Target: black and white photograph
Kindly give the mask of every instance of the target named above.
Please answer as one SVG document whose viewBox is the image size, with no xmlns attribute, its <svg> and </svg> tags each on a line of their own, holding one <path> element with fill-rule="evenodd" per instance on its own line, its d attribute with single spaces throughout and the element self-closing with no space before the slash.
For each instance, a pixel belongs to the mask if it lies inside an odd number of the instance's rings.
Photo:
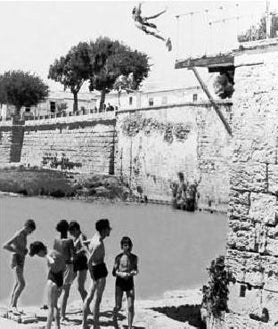
<svg viewBox="0 0 278 329">
<path fill-rule="evenodd" d="M 138 1 L 134 0 L 116 1 L 4 1 L 0 0 L 0 278 L 0 329 L 278 329 L 278 1 L 211 1 Z"/>
</svg>

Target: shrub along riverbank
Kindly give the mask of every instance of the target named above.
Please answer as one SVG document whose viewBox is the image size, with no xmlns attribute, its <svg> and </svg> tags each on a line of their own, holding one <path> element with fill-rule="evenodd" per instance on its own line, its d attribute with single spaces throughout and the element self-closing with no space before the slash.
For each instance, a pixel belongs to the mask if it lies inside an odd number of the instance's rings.
<svg viewBox="0 0 278 329">
<path fill-rule="evenodd" d="M 73 197 L 102 198 L 126 200 L 130 195 L 130 189 L 122 183 L 119 178 L 111 175 L 104 175 L 82 174 L 62 172 L 54 170 L 37 168 L 26 168 L 21 166 L 19 167 L 0 168 L 0 191 L 5 192 L 16 193 L 28 196 L 33 196 L 42 195 L 61 198 L 62 197 Z"/>
</svg>

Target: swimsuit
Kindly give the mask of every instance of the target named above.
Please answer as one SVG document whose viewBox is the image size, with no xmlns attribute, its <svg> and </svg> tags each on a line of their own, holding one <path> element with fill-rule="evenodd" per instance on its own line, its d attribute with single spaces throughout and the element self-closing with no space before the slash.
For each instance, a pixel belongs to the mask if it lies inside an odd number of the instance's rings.
<svg viewBox="0 0 278 329">
<path fill-rule="evenodd" d="M 96 281 L 101 278 L 106 278 L 108 274 L 108 272 L 105 263 L 102 263 L 92 266 L 92 276 L 95 281 Z"/>
<path fill-rule="evenodd" d="M 88 263 L 87 257 L 84 251 L 80 251 L 83 249 L 83 241 L 88 239 L 87 238 L 83 233 L 80 233 L 79 237 L 77 239 L 74 243 L 75 248 L 76 252 L 80 252 L 76 254 L 74 259 L 73 262 L 74 270 L 75 272 L 84 270 L 88 270 L 88 266 L 87 261 Z"/>
<path fill-rule="evenodd" d="M 48 280 L 50 280 L 56 284 L 58 288 L 63 286 L 63 280 L 64 272 L 62 272 L 64 271 L 54 272 L 50 270 L 48 274 Z"/>
<path fill-rule="evenodd" d="M 116 279 L 116 287 L 118 287 L 122 289 L 122 291 L 129 291 L 133 289 L 134 287 L 134 282 L 133 277 L 132 277 L 125 279 L 118 277 Z"/>
<path fill-rule="evenodd" d="M 22 267 L 23 269 L 25 261 L 25 256 L 19 255 L 21 254 L 14 253 L 12 256 L 11 264 L 11 268 L 18 267 L 16 266 L 21 267 Z"/>
<path fill-rule="evenodd" d="M 115 259 L 115 264 L 112 273 L 113 276 L 117 276 L 116 279 L 116 287 L 118 287 L 123 291 L 129 291 L 133 289 L 134 289 L 134 281 L 133 276 L 132 276 L 128 278 L 122 278 L 118 276 L 117 275 L 117 269 L 121 272 L 125 272 L 129 273 L 131 271 L 137 271 L 137 256 L 131 253 L 129 254 L 120 253 L 122 254 L 117 255 Z"/>
<path fill-rule="evenodd" d="M 77 256 L 76 257 L 73 262 L 74 271 L 76 272 L 78 271 L 87 270 L 88 268 L 87 262 L 87 258 L 86 255 L 82 254 L 81 254 Z"/>
</svg>

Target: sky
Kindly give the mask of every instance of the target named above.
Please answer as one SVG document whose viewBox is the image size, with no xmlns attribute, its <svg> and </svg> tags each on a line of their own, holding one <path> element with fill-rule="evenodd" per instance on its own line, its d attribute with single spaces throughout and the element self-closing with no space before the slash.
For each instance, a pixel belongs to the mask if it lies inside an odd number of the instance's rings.
<svg viewBox="0 0 278 329">
<path fill-rule="evenodd" d="M 62 86 L 47 80 L 49 67 L 55 59 L 66 54 L 71 47 L 82 41 L 94 40 L 100 36 L 105 36 L 122 41 L 133 49 L 141 50 L 149 55 L 152 66 L 152 70 L 147 81 L 148 85 L 156 84 L 162 86 L 188 86 L 197 84 L 191 72 L 183 69 L 175 70 L 174 66 L 177 56 L 184 56 L 178 46 L 182 44 L 186 51 L 190 47 L 186 45 L 192 42 L 192 37 L 200 38 L 200 44 L 204 43 L 200 37 L 207 41 L 208 39 L 199 28 L 199 23 L 189 31 L 185 24 L 183 30 L 178 32 L 176 15 L 180 15 L 191 11 L 203 11 L 208 8 L 212 10 L 222 5 L 226 8 L 235 6 L 236 1 L 196 1 L 192 2 L 182 1 L 143 1 L 142 12 L 146 16 L 154 14 L 166 8 L 167 12 L 155 20 L 158 28 L 165 37 L 170 37 L 173 43 L 173 51 L 168 52 L 163 41 L 147 35 L 136 27 L 131 16 L 132 8 L 140 2 L 131 0 L 128 1 L 43 1 L 30 2 L 22 1 L 0 1 L 0 73 L 9 70 L 20 69 L 37 74 L 50 85 L 51 89 L 62 90 Z M 240 1 L 243 11 L 252 8 L 264 8 L 265 2 Z M 180 16 L 180 20 L 188 18 L 188 15 Z M 199 42 L 194 43 L 199 47 Z"/>
</svg>

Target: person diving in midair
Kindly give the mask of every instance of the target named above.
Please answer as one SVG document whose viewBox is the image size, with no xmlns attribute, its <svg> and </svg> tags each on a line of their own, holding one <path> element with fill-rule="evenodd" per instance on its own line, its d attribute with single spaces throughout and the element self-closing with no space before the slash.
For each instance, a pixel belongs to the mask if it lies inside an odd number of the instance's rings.
<svg viewBox="0 0 278 329">
<path fill-rule="evenodd" d="M 167 11 L 166 9 L 154 15 L 147 17 L 141 16 L 142 12 L 141 8 L 143 3 L 139 3 L 139 5 L 134 7 L 132 11 L 132 16 L 136 26 L 138 28 L 147 34 L 151 35 L 165 42 L 167 47 L 168 51 L 172 51 L 172 44 L 170 38 L 166 38 L 162 36 L 154 23 L 148 21 L 158 17 L 165 13 Z M 149 30 L 152 29 L 154 30 Z"/>
</svg>

